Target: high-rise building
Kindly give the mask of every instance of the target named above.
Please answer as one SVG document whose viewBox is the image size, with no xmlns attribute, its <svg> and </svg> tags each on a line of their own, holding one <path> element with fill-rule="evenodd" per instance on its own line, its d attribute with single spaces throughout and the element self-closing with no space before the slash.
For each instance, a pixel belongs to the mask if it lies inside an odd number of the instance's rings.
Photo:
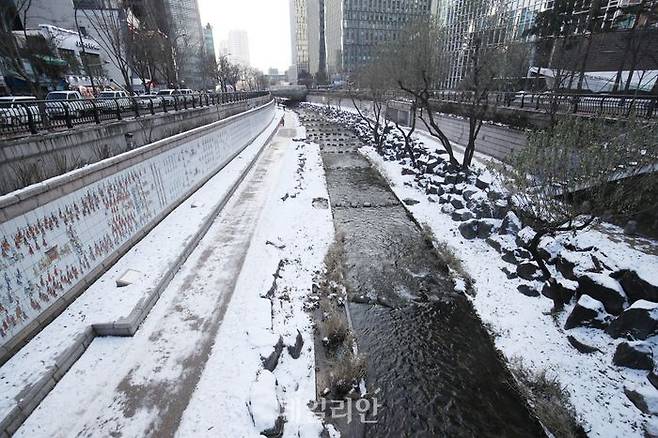
<svg viewBox="0 0 658 438">
<path fill-rule="evenodd" d="M 213 29 L 209 22 L 203 29 L 204 41 L 204 49 L 206 54 L 211 56 L 214 58 L 216 57 L 216 53 L 214 44 Z"/>
<path fill-rule="evenodd" d="M 243 30 L 230 30 L 228 37 L 228 43 L 229 57 L 233 63 L 239 64 L 245 66 L 250 66 L 250 56 L 248 36 L 247 32 Z"/>
<path fill-rule="evenodd" d="M 203 44 L 203 32 L 197 0 L 163 0 L 168 22 L 167 36 L 172 42 L 175 51 L 174 55 L 179 85 L 189 88 L 199 88 L 203 87 L 201 68 Z"/>
<path fill-rule="evenodd" d="M 342 63 L 345 71 L 350 72 L 371 61 L 377 46 L 396 39 L 402 28 L 416 20 L 430 16 L 433 8 L 433 0 L 342 0 L 342 27 L 340 31 L 342 43 Z M 338 36 L 327 33 L 327 40 L 333 43 L 337 40 Z M 329 20 L 335 22 L 337 18 L 333 17 Z"/>
<path fill-rule="evenodd" d="M 324 0 L 325 36 L 326 62 L 327 68 L 327 72 L 329 79 L 343 71 L 343 63 L 342 59 L 343 47 L 343 0 Z"/>
<path fill-rule="evenodd" d="M 444 47 L 451 62 L 448 76 L 442 87 L 454 88 L 463 77 L 471 55 L 470 41 L 476 32 L 484 32 L 486 36 L 486 43 L 492 45 L 504 44 L 512 42 L 528 42 L 532 52 L 528 64 L 543 67 L 558 65 L 560 61 L 555 56 L 554 50 L 549 49 L 546 53 L 542 53 L 529 31 L 533 26 L 536 17 L 541 12 L 553 10 L 559 2 L 555 0 L 438 0 L 436 12 L 439 22 L 445 30 L 445 38 Z M 620 62 L 614 58 L 623 57 L 623 45 L 618 41 L 624 32 L 613 32 L 626 27 L 630 24 L 620 19 L 621 7 L 640 3 L 636 0 L 600 0 L 592 1 L 562 2 L 569 25 L 569 32 L 573 36 L 588 34 L 588 23 L 593 23 L 591 49 L 595 56 L 588 56 L 593 71 L 616 70 Z M 573 64 L 577 64 L 583 56 L 582 45 L 587 44 L 584 38 L 575 38 L 570 41 L 570 53 L 562 58 Z M 563 68 L 574 68 L 575 65 L 559 65 Z M 546 39 L 554 41 L 555 34 Z"/>
<path fill-rule="evenodd" d="M 290 10 L 292 62 L 297 68 L 297 77 L 299 81 L 311 75 L 315 76 L 318 72 L 320 68 L 320 47 L 321 41 L 320 18 L 320 0 L 290 0 Z"/>
</svg>

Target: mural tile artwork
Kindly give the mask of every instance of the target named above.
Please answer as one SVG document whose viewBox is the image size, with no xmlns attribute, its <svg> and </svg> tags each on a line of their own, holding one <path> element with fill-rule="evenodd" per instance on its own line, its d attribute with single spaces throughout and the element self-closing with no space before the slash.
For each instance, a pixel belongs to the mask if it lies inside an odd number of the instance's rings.
<svg viewBox="0 0 658 438">
<path fill-rule="evenodd" d="M 0 224 L 0 345 L 4 344 L 81 280 L 84 276 L 102 263 L 109 255 L 132 237 L 164 210 L 176 202 L 193 186 L 225 164 L 232 155 L 247 144 L 254 134 L 261 131 L 272 119 L 274 110 L 269 107 L 236 120 L 200 137 L 180 145 L 19 216 Z"/>
</svg>

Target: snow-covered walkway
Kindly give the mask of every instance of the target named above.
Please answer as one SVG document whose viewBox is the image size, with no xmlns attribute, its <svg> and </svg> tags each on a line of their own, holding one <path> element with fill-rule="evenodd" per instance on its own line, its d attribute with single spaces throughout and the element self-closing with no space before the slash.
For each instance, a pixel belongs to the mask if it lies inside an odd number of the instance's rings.
<svg viewBox="0 0 658 438">
<path fill-rule="evenodd" d="M 285 436 L 318 435 L 322 425 L 305 406 L 315 395 L 311 323 L 303 309 L 305 296 L 309 292 L 314 273 L 321 269 L 322 260 L 333 234 L 330 210 L 314 208 L 313 199 L 327 196 L 317 147 L 292 141 L 303 129 L 295 129 L 296 117 L 288 112 L 286 125 L 266 148 L 248 175 L 171 283 L 133 338 L 97 338 L 17 432 L 17 436 L 33 437 L 80 436 L 256 436 L 276 419 L 280 405 L 288 411 Z M 263 368 L 261 357 L 269 354 L 280 335 L 287 345 L 295 344 L 298 329 L 304 343 L 300 357 L 295 360 L 284 351 L 274 372 L 278 383 Z M 263 395 L 259 400 L 275 400 L 268 406 L 248 406 L 250 390 Z M 274 280 L 286 296 L 266 298 Z"/>
</svg>

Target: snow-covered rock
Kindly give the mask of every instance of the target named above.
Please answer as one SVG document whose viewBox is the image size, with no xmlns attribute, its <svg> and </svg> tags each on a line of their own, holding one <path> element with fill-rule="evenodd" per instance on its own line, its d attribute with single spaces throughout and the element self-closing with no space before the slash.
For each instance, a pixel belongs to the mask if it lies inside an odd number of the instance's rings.
<svg viewBox="0 0 658 438">
<path fill-rule="evenodd" d="M 454 211 L 451 216 L 454 221 L 466 221 L 474 218 L 475 217 L 473 213 L 469 210 L 465 208 L 461 208 Z M 454 198 L 452 202 L 456 201 Z M 454 202 L 452 205 L 455 206 Z"/>
<path fill-rule="evenodd" d="M 644 300 L 639 300 L 635 302 L 610 324 L 607 330 L 610 335 L 614 338 L 625 337 L 629 339 L 646 339 L 654 335 L 658 334 L 658 303 Z"/>
<path fill-rule="evenodd" d="M 516 241 L 518 246 L 525 248 L 529 247 L 530 243 L 536 234 L 536 232 L 530 227 L 526 226 L 518 232 Z"/>
<path fill-rule="evenodd" d="M 603 303 L 607 312 L 618 316 L 624 309 L 624 305 L 627 301 L 626 296 L 620 284 L 614 279 L 604 274 L 588 273 L 578 278 L 579 287 L 578 294 L 586 294 L 598 300 Z"/>
<path fill-rule="evenodd" d="M 462 236 L 466 239 L 473 239 L 477 236 L 478 232 L 477 227 L 477 220 L 470 220 L 460 224 L 458 228 Z"/>
<path fill-rule="evenodd" d="M 510 211 L 505 216 L 502 220 L 501 226 L 499 230 L 499 234 L 512 235 L 517 235 L 522 228 L 522 224 L 520 219 L 518 217 L 514 212 Z"/>
<path fill-rule="evenodd" d="M 654 415 L 658 415 L 658 390 L 648 385 L 625 385 L 624 390 L 626 395 L 633 404 L 645 414 Z"/>
<path fill-rule="evenodd" d="M 477 187 L 483 190 L 488 188 L 491 184 L 493 180 L 492 176 L 487 172 L 485 172 L 476 178 L 476 187 Z"/>
<path fill-rule="evenodd" d="M 563 304 L 569 303 L 576 293 L 578 286 L 577 282 L 565 279 L 561 277 L 551 278 L 543 284 L 542 294 L 548 298 Z"/>
<path fill-rule="evenodd" d="M 277 431 L 282 429 L 283 425 L 283 420 L 281 416 L 281 408 L 277 397 L 276 388 L 277 383 L 274 375 L 270 372 L 266 370 L 262 370 L 250 387 L 248 407 L 252 421 L 257 431 L 267 436 L 275 436 Z"/>
<path fill-rule="evenodd" d="M 531 297 L 538 297 L 540 294 L 538 288 L 535 283 L 533 283 L 529 285 L 527 284 L 521 284 L 517 286 L 517 290 L 522 294 Z"/>
<path fill-rule="evenodd" d="M 543 279 L 543 275 L 539 267 L 535 263 L 529 262 L 524 262 L 517 265 L 516 272 L 519 278 L 530 281 L 538 280 Z"/>
<path fill-rule="evenodd" d="M 630 302 L 641 300 L 658 301 L 658 275 L 652 273 L 643 267 L 638 267 L 635 269 L 624 269 L 611 274 L 611 277 L 617 279 L 622 286 L 628 297 Z"/>
<path fill-rule="evenodd" d="M 617 347 L 613 359 L 613 363 L 618 366 L 636 369 L 652 370 L 654 367 L 652 348 L 646 343 L 642 341 L 635 341 L 633 342 L 622 342 Z"/>
<path fill-rule="evenodd" d="M 598 328 L 602 328 L 606 325 L 609 318 L 604 306 L 601 302 L 587 295 L 582 295 L 572 310 L 563 327 L 568 330 L 580 326 L 586 326 Z"/>
<path fill-rule="evenodd" d="M 460 210 L 464 208 L 465 206 L 463 200 L 457 197 L 453 197 L 450 202 L 456 210 Z"/>
</svg>

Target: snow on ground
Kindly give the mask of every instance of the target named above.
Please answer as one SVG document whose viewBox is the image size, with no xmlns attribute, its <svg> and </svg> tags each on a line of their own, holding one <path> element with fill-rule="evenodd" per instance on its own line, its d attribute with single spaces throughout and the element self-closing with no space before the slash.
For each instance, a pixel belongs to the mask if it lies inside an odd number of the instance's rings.
<svg viewBox="0 0 658 438">
<path fill-rule="evenodd" d="M 79 360 L 18 431 L 18 436 L 94 436 L 116 434 L 128 437 L 142 436 L 147 432 L 183 436 L 257 437 L 265 423 L 277 417 L 277 403 L 286 419 L 284 437 L 318 437 L 323 425 L 307 408 L 307 402 L 315 399 L 313 333 L 310 317 L 303 309 L 314 275 L 322 269 L 323 257 L 333 237 L 331 210 L 313 207 L 313 199 L 327 196 L 318 147 L 291 141 L 304 133 L 287 127 L 296 123 L 296 116 L 287 112 L 286 129 L 281 129 L 248 177 L 166 290 L 133 338 L 97 338 Z M 285 346 L 273 374 L 263 370 L 261 357 L 269 354 L 280 335 L 286 345 L 294 345 L 298 329 L 304 341 L 299 358 L 294 360 Z M 266 395 L 261 400 L 251 400 L 249 394 Z M 273 290 L 272 301 L 266 297 Z"/>
<path fill-rule="evenodd" d="M 304 304 L 315 275 L 323 268 L 323 258 L 333 237 L 333 224 L 330 209 L 313 208 L 313 199 L 328 198 L 318 146 L 289 141 L 281 177 L 264 209 L 237 286 L 203 376 L 185 413 L 178 432 L 178 436 L 221 436 L 242 437 L 258 435 L 245 405 L 249 402 L 249 390 L 261 366 L 257 346 L 252 347 L 245 340 L 255 333 L 257 338 L 282 335 L 285 345 L 294 345 L 298 329 L 304 342 L 300 358 L 295 360 L 284 350 L 273 373 L 278 383 L 277 394 L 286 418 L 284 437 L 318 437 L 322 429 L 321 421 L 307 409 L 308 402 L 315 399 L 315 378 L 313 340 L 313 329 L 309 313 L 304 311 Z M 276 285 L 270 316 L 270 301 L 262 296 L 271 288 L 280 260 L 284 260 Z M 290 111 L 286 120 L 286 129 L 298 119 Z M 303 129 L 298 129 L 290 138 L 305 137 Z"/>
<path fill-rule="evenodd" d="M 517 286 L 523 282 L 518 279 L 509 280 L 500 269 L 508 264 L 482 239 L 465 240 L 458 230 L 459 223 L 440 211 L 440 204 L 429 202 L 428 197 L 416 187 L 403 184 L 413 182 L 413 176 L 401 175 L 402 166 L 397 162 L 383 160 L 372 147 L 365 147 L 360 150 L 388 180 L 399 199 L 413 198 L 420 203 L 406 207 L 420 223 L 429 225 L 438 240 L 447 242 L 463 263 L 465 269 L 475 280 L 476 296 L 472 298 L 476 310 L 495 335 L 496 345 L 509 358 L 520 357 L 528 368 L 536 371 L 547 370 L 567 389 L 580 419 L 591 437 L 643 436 L 643 424 L 649 417 L 641 413 L 624 394 L 624 384 L 647 387 L 646 372 L 612 365 L 612 358 L 617 344 L 624 339 L 615 340 L 600 330 L 582 327 L 566 331 L 562 328 L 567 316 L 565 311 L 556 320 L 548 314 L 552 307 L 552 301 L 544 297 L 527 297 L 517 291 Z M 648 266 L 647 272 L 658 273 L 658 258 L 640 250 L 642 244 L 632 249 L 623 240 L 615 241 L 611 230 L 600 231 L 595 229 L 580 233 L 578 245 L 584 245 L 588 239 L 612 259 L 613 266 Z M 576 351 L 567 340 L 568 333 L 600 349 L 602 353 L 586 355 Z M 430 138 L 423 135 L 423 142 L 432 149 L 440 146 Z"/>
<path fill-rule="evenodd" d="M 236 181 L 256 155 L 278 124 L 279 116 L 246 148 L 201 188 L 186 200 L 94 283 L 60 315 L 5 364 L 0 369 L 0 420 L 16 404 L 15 397 L 25 386 L 36 382 L 54 363 L 56 357 L 70 347 L 74 338 L 92 324 L 111 322 L 128 315 L 138 302 L 151 291 L 217 204 L 221 203 L 232 184 Z M 116 280 L 129 268 L 142 273 L 138 283 L 119 288 L 115 285 Z"/>
</svg>

